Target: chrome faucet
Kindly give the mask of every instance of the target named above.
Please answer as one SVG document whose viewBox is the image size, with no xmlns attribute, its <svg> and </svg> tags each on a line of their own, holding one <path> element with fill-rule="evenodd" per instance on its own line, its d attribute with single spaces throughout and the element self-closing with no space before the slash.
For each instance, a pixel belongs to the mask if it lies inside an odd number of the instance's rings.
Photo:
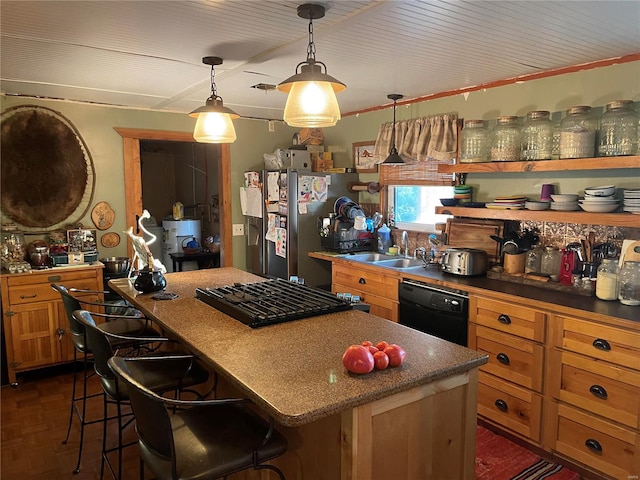
<svg viewBox="0 0 640 480">
<path fill-rule="evenodd" d="M 408 235 L 407 231 L 403 231 L 402 233 L 401 240 L 401 245 L 403 249 L 405 258 L 409 258 L 408 243 Z"/>
</svg>

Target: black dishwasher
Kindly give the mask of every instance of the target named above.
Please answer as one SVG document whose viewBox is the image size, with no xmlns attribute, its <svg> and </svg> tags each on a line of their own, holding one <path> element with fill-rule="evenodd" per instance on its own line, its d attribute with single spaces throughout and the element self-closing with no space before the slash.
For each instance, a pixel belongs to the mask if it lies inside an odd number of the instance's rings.
<svg viewBox="0 0 640 480">
<path fill-rule="evenodd" d="M 438 286 L 434 286 L 414 280 L 404 279 L 399 285 L 399 323 L 417 330 L 463 346 L 467 346 L 468 330 L 468 294 L 462 291 Z"/>
</svg>

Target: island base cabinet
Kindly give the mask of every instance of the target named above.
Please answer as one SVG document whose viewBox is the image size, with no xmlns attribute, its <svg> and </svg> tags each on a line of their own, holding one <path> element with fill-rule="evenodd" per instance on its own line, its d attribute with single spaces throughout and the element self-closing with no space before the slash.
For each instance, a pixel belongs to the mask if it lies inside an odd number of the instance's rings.
<svg viewBox="0 0 640 480">
<path fill-rule="evenodd" d="M 473 480 L 475 476 L 475 445 L 476 431 L 477 369 L 427 384 L 297 427 L 275 426 L 288 439 L 288 451 L 271 463 L 282 470 L 287 479 L 320 480 L 363 480 L 386 479 L 421 480 Z M 231 476 L 228 480 L 277 480 L 274 472 L 248 470 Z"/>
<path fill-rule="evenodd" d="M 550 402 L 546 428 L 547 443 L 553 451 L 570 458 L 574 462 L 580 462 L 589 469 L 597 470 L 599 475 L 605 474 L 612 479 L 635 479 L 640 478 L 640 436 L 634 431 L 584 413 L 574 408 L 554 402 Z"/>
</svg>

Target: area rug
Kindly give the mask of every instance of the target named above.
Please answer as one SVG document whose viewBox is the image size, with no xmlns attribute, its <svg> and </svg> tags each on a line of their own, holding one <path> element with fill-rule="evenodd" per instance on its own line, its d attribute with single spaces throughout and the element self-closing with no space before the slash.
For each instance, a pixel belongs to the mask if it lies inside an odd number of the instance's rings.
<svg viewBox="0 0 640 480">
<path fill-rule="evenodd" d="M 579 480 L 579 475 L 565 467 L 545 460 L 536 454 L 514 443 L 502 436 L 496 434 L 484 427 L 477 426 L 475 476 L 476 480 Z"/>
</svg>

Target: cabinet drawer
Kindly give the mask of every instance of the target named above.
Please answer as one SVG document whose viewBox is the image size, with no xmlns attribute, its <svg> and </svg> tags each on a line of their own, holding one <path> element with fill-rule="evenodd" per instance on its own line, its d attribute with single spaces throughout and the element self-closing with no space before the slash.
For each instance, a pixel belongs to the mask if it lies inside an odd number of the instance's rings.
<svg viewBox="0 0 640 480">
<path fill-rule="evenodd" d="M 545 338 L 545 333 L 546 313 L 529 308 L 519 306 L 517 302 L 509 303 L 504 302 L 482 297 L 470 296 L 470 321 L 480 325 L 496 329 L 514 335 L 538 342 L 542 343 Z"/>
<path fill-rule="evenodd" d="M 537 442 L 540 438 L 540 431 L 542 400 L 541 396 L 530 391 L 501 380 L 480 370 L 479 374 L 478 397 L 478 414 L 487 418 L 525 437 Z"/>
<path fill-rule="evenodd" d="M 640 373 L 620 367 L 593 360 L 583 356 L 555 350 L 550 353 L 551 364 L 560 369 L 560 374 L 550 376 L 553 378 L 550 393 L 557 399 L 634 428 L 640 428 Z"/>
<path fill-rule="evenodd" d="M 541 393 L 543 382 L 543 372 L 544 350 L 543 346 L 530 341 L 481 326 L 472 325 L 470 327 L 470 347 L 489 356 L 489 362 L 481 367 L 481 370 L 524 387 L 529 388 Z"/>
<path fill-rule="evenodd" d="M 22 285 L 11 287 L 9 291 L 9 300 L 11 305 L 23 304 L 41 301 L 45 301 L 60 300 L 60 294 L 51 288 L 50 283 L 39 283 L 41 284 Z M 59 282 L 70 288 L 96 290 L 97 286 L 95 276 L 92 278 L 87 278 L 65 279 Z"/>
<path fill-rule="evenodd" d="M 640 370 L 640 333 L 569 317 L 555 316 L 550 326 L 552 344 L 560 348 L 637 370 Z"/>
<path fill-rule="evenodd" d="M 640 439 L 638 434 L 629 429 L 619 427 L 603 420 L 599 419 L 568 406 L 551 402 L 548 428 L 550 437 L 550 447 L 554 450 L 616 479 L 626 479 L 639 478 L 640 472 Z"/>
<path fill-rule="evenodd" d="M 362 292 L 371 293 L 388 299 L 397 302 L 398 300 L 398 279 L 394 277 L 390 277 L 371 271 L 351 268 L 343 266 L 333 266 L 332 283 L 338 285 L 342 285 L 346 287 L 348 291 L 356 289 Z"/>
<path fill-rule="evenodd" d="M 370 305 L 370 313 L 393 321 L 397 322 L 398 303 L 388 298 L 377 296 L 354 287 L 338 284 L 333 284 L 332 289 L 333 293 L 346 292 L 360 296 L 362 303 L 366 303 Z"/>
</svg>

